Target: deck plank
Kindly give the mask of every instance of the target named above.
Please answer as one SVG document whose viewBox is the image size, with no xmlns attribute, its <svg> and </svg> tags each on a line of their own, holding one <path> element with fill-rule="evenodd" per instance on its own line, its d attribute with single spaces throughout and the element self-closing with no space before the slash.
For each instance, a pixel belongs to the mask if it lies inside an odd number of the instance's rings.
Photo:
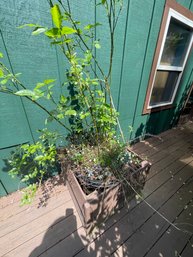
<svg viewBox="0 0 193 257">
<path fill-rule="evenodd" d="M 193 207 L 191 203 L 190 201 L 187 205 L 187 209 L 184 209 L 180 215 L 175 219 L 172 220 L 180 230 L 178 230 L 171 226 L 168 226 L 166 231 L 160 236 L 155 244 L 147 254 L 143 256 L 151 257 L 158 256 L 161 254 L 164 256 L 181 256 L 180 254 L 182 250 L 186 244 L 190 236 L 189 232 L 190 233 L 193 233 L 193 231 L 192 227 L 187 224 L 191 224 L 192 222 L 192 217 L 190 217 L 190 213 L 193 214 Z M 192 253 L 193 255 L 193 250 Z"/>
<path fill-rule="evenodd" d="M 160 240 L 160 233 L 166 235 L 165 240 L 162 244 L 162 247 L 166 246 L 168 241 L 168 233 L 165 232 L 171 229 L 176 236 L 176 230 L 171 226 L 161 217 L 155 212 L 132 236 L 127 239 L 124 243 L 113 255 L 114 257 L 117 256 L 121 257 L 128 256 L 136 257 L 141 256 L 145 256 L 149 249 L 155 242 Z M 171 223 L 189 222 L 190 218 L 189 214 L 190 210 L 193 211 L 193 207 L 191 205 L 193 198 L 193 194 L 188 193 L 192 187 L 191 183 L 186 185 L 188 186 L 184 186 L 179 190 L 178 194 L 175 194 L 162 205 L 158 212 L 165 216 Z M 173 239 L 179 246 L 180 241 L 171 236 L 172 234 L 170 230 L 170 243 Z M 172 256 L 172 253 L 164 252 L 163 256 Z M 190 209 L 184 211 L 184 203 Z M 159 256 L 155 250 L 151 256 Z M 182 239 L 186 242 L 189 236 L 188 234 L 187 237 Z M 140 249 L 135 242 L 140 242 Z M 181 236 L 184 236 L 181 231 Z M 187 217 L 185 219 L 185 213 Z M 183 244 L 181 241 L 181 245 Z"/>
<path fill-rule="evenodd" d="M 36 197 L 31 205 L 29 207 L 28 205 L 20 206 L 20 200 L 23 192 L 19 191 L 15 192 L 7 196 L 0 198 L 0 221 L 2 221 L 9 218 L 9 217 L 14 216 L 24 211 L 28 211 L 31 209 L 38 208 L 42 206 L 46 206 L 50 201 L 53 196 L 59 195 L 63 192 L 67 191 L 68 190 L 66 185 L 64 185 L 64 179 L 58 176 L 51 178 L 45 183 L 43 188 L 40 189 L 37 193 Z"/>
<path fill-rule="evenodd" d="M 59 244 L 59 242 L 64 242 L 62 241 L 66 239 L 68 241 L 70 240 L 67 238 L 72 238 L 76 233 L 77 229 L 81 228 L 82 226 L 80 219 L 75 211 L 72 201 L 71 204 L 69 208 L 67 208 L 66 213 L 62 212 L 58 212 L 58 213 L 55 217 L 55 218 L 50 220 L 50 223 L 45 230 L 36 235 L 32 233 L 33 237 L 29 240 L 23 241 L 23 243 L 11 251 L 8 252 L 4 255 L 2 256 L 11 257 L 18 256 L 23 257 L 27 256 L 32 257 L 47 254 L 54 246 Z M 69 211 L 72 214 L 68 214 Z M 69 255 L 63 255 L 66 256 L 71 256 Z M 72 248 L 72 245 L 69 246 Z M 57 256 L 61 256 L 59 255 L 54 255 Z M 66 251 L 63 252 L 66 253 Z"/>
<path fill-rule="evenodd" d="M 61 193 L 61 195 L 53 199 L 47 207 L 48 208 L 42 208 L 38 209 L 38 208 L 31 209 L 27 209 L 27 210 L 23 212 L 18 214 L 19 215 L 12 216 L 8 219 L 5 221 L 0 223 L 0 238 L 2 241 L 2 237 L 5 236 L 11 232 L 16 230 L 21 227 L 25 226 L 25 225 L 35 221 L 38 218 L 46 215 L 51 211 L 67 202 L 71 199 L 69 192 L 67 191 L 63 196 Z"/>
<path fill-rule="evenodd" d="M 185 247 L 180 255 L 182 257 L 192 257 L 193 255 L 193 236 L 191 236 L 188 241 Z"/>
<path fill-rule="evenodd" d="M 182 133 L 181 130 L 177 129 L 173 128 L 175 129 L 168 130 L 164 132 L 163 132 L 158 136 L 153 136 L 139 142 L 139 143 L 132 145 L 132 149 L 135 151 L 145 152 L 147 150 L 152 149 L 150 148 L 160 145 L 158 144 L 162 144 L 162 142 L 167 140 L 167 139 L 171 137 L 171 133 L 173 135 L 178 135 Z"/>
<path fill-rule="evenodd" d="M 5 236 L 1 237 L 0 244 L 0 252 L 3 254 L 9 252 L 19 246 L 28 241 L 34 237 L 45 233 L 47 229 L 50 225 L 50 223 L 54 223 L 57 216 L 58 215 L 62 216 L 60 218 L 61 220 L 64 215 L 64 218 L 68 218 L 69 214 L 67 213 L 65 216 L 65 211 L 72 208 L 73 204 L 71 198 L 70 200 L 58 207 L 45 214 L 38 217 L 32 221 L 27 222 L 22 226 L 21 226 L 15 230 L 14 230 Z M 6 244 L 7 240 L 7 236 L 9 239 L 10 244 Z M 38 225 L 41 224 L 41 226 Z M 80 226 L 80 221 L 79 224 Z M 19 237 L 17 236 L 20 235 Z"/>
</svg>

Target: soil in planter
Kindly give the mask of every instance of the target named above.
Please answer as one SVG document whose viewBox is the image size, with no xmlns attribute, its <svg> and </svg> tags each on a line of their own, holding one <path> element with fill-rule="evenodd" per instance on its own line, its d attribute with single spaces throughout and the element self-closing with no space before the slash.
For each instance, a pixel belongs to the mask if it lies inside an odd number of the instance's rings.
<svg viewBox="0 0 193 257">
<path fill-rule="evenodd" d="M 115 178 L 111 171 L 106 168 L 101 167 L 99 164 L 97 165 L 95 165 L 91 168 L 86 168 L 78 167 L 73 169 L 76 177 L 85 194 L 88 195 L 94 191 L 96 190 L 100 193 L 104 192 L 105 190 L 113 187 L 119 184 L 119 180 Z"/>
<path fill-rule="evenodd" d="M 101 143 L 100 148 L 100 153 L 97 146 L 89 144 L 72 145 L 65 149 L 61 151 L 61 148 L 59 155 L 61 155 L 60 159 L 63 159 L 63 156 L 70 164 L 70 168 L 73 172 L 77 179 L 84 193 L 87 195 L 95 191 L 102 193 L 109 188 L 111 188 L 119 184 L 123 186 L 124 191 L 128 194 L 132 195 L 133 193 L 132 187 L 139 191 L 144 186 L 149 168 L 148 167 L 144 169 L 143 165 L 144 161 L 136 154 L 130 150 L 127 146 L 122 144 L 115 140 L 110 142 L 105 142 Z"/>
<path fill-rule="evenodd" d="M 130 188 L 129 184 L 133 186 L 135 189 L 139 189 L 143 188 L 147 175 L 142 168 L 141 164 L 142 160 L 140 157 L 125 147 L 121 149 L 120 147 L 115 147 L 111 149 L 104 147 L 101 152 L 100 157 L 96 159 L 97 154 L 96 151 L 97 151 L 96 147 L 91 146 L 80 149 L 75 149 L 76 151 L 70 149 L 71 163 L 71 169 L 74 173 L 77 179 L 85 194 L 88 195 L 96 190 L 100 193 L 119 184 L 123 184 L 125 189 L 127 187 L 127 192 L 133 190 L 128 190 Z"/>
</svg>

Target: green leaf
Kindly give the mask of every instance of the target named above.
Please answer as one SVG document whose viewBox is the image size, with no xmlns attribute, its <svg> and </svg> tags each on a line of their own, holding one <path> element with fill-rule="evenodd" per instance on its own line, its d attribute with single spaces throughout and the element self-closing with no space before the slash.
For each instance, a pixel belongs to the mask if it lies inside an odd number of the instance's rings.
<svg viewBox="0 0 193 257">
<path fill-rule="evenodd" d="M 62 18 L 59 6 L 56 4 L 51 8 L 51 13 L 53 22 L 57 28 L 61 28 L 62 22 Z"/>
<path fill-rule="evenodd" d="M 69 43 L 73 41 L 74 40 L 67 38 L 69 39 L 64 40 L 64 42 L 68 44 Z"/>
<path fill-rule="evenodd" d="M 54 79 L 46 79 L 48 80 L 44 80 L 44 82 L 37 83 L 35 89 L 33 89 L 37 91 L 37 89 L 39 89 L 50 84 L 51 83 L 57 81 Z M 51 88 L 49 85 L 49 89 L 51 89 L 53 85 L 51 85 Z"/>
<path fill-rule="evenodd" d="M 63 119 L 64 117 L 65 116 L 61 113 L 57 115 L 58 120 L 59 119 Z"/>
<path fill-rule="evenodd" d="M 97 26 L 103 25 L 100 23 L 96 23 L 94 24 L 89 24 L 83 28 L 86 30 L 89 30 Z"/>
<path fill-rule="evenodd" d="M 32 35 L 38 35 L 45 32 L 46 30 L 47 32 L 47 28 L 43 27 L 37 27 L 33 30 Z"/>
<path fill-rule="evenodd" d="M 46 99 L 50 100 L 51 98 L 51 94 L 47 94 L 46 97 Z"/>
<path fill-rule="evenodd" d="M 77 34 L 81 35 L 82 34 L 82 30 L 81 29 L 77 29 L 76 33 L 77 31 Z"/>
<path fill-rule="evenodd" d="M 57 28 L 53 28 L 51 29 L 46 31 L 45 34 L 47 36 L 52 38 L 56 38 L 62 36 L 60 34 L 60 30 Z"/>
<path fill-rule="evenodd" d="M 90 115 L 90 112 L 85 112 L 87 113 L 81 113 L 80 115 L 80 119 L 84 119 Z"/>
<path fill-rule="evenodd" d="M 77 112 L 74 110 L 67 110 L 65 113 L 65 115 L 70 116 L 76 116 Z"/>
<path fill-rule="evenodd" d="M 67 102 L 67 98 L 63 95 L 61 95 L 60 98 L 60 102 L 61 104 L 65 104 Z"/>
<path fill-rule="evenodd" d="M 128 129 L 129 133 L 133 132 L 134 131 L 132 126 L 128 126 Z"/>
<path fill-rule="evenodd" d="M 101 4 L 102 2 L 103 6 L 106 2 L 106 0 L 101 0 Z"/>
<path fill-rule="evenodd" d="M 54 85 L 53 85 L 48 86 L 48 89 L 51 90 L 53 86 L 54 88 Z"/>
<path fill-rule="evenodd" d="M 96 90 L 95 92 L 101 97 L 105 96 L 103 95 L 105 94 L 101 91 L 103 90 Z"/>
<path fill-rule="evenodd" d="M 75 24 L 80 25 L 82 23 L 79 21 L 74 21 Z"/>
<path fill-rule="evenodd" d="M 8 81 L 8 79 L 3 79 L 0 83 L 0 84 L 5 85 Z"/>
<path fill-rule="evenodd" d="M 46 79 L 45 81 L 44 79 L 44 84 L 46 84 L 47 85 L 56 81 L 55 79 Z"/>
<path fill-rule="evenodd" d="M 0 67 L 0 77 L 3 77 L 4 75 L 4 73 L 2 69 Z"/>
<path fill-rule="evenodd" d="M 39 161 L 43 159 L 45 157 L 43 155 L 39 155 L 34 158 L 35 161 Z"/>
<path fill-rule="evenodd" d="M 70 27 L 64 26 L 63 28 L 62 26 L 62 30 L 61 34 L 64 35 L 73 34 L 77 32 L 76 30 Z"/>
<path fill-rule="evenodd" d="M 59 44 L 59 45 L 63 44 L 63 41 L 54 41 L 50 43 L 53 45 Z"/>
<path fill-rule="evenodd" d="M 3 55 L 0 51 L 0 58 L 3 58 Z"/>
<path fill-rule="evenodd" d="M 98 79 L 95 79 L 91 80 L 91 83 L 94 85 L 98 85 L 99 83 L 98 84 Z"/>
<path fill-rule="evenodd" d="M 44 92 L 36 88 L 34 88 L 35 99 L 36 98 L 43 97 L 44 96 Z"/>
<path fill-rule="evenodd" d="M 88 63 L 90 63 L 92 59 L 92 53 L 91 52 L 87 50 L 85 54 L 85 61 Z"/>
<path fill-rule="evenodd" d="M 17 27 L 18 28 L 31 27 L 42 27 L 40 25 L 36 24 L 25 24 Z"/>
<path fill-rule="evenodd" d="M 34 93 L 34 92 L 30 90 L 24 89 L 25 90 L 21 90 L 14 93 L 15 95 L 20 96 L 26 96 L 32 98 L 34 100 L 38 99 L 40 97 L 38 96 Z"/>
<path fill-rule="evenodd" d="M 101 47 L 101 46 L 98 41 L 95 41 L 94 44 L 95 48 L 100 49 Z"/>
<path fill-rule="evenodd" d="M 22 73 L 16 73 L 15 76 L 16 77 L 20 76 Z"/>
<path fill-rule="evenodd" d="M 38 89 L 44 87 L 46 85 L 43 83 L 37 83 L 35 89 Z"/>
</svg>

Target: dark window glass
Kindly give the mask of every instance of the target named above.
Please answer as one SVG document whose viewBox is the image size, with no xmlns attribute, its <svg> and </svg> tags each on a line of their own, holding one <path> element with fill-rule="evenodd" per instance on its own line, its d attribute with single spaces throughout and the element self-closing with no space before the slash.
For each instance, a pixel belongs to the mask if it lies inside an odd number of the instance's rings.
<svg viewBox="0 0 193 257">
<path fill-rule="evenodd" d="M 152 92 L 150 103 L 151 106 L 161 103 L 166 103 L 171 101 L 175 88 L 176 84 L 179 74 L 179 72 L 173 71 L 157 71 L 153 89 Z"/>
<path fill-rule="evenodd" d="M 180 67 L 183 66 L 183 63 L 187 52 L 191 37 L 191 33 L 190 28 L 179 22 L 174 19 L 171 19 L 164 47 L 160 64 L 163 65 L 172 66 L 176 66 Z"/>
</svg>

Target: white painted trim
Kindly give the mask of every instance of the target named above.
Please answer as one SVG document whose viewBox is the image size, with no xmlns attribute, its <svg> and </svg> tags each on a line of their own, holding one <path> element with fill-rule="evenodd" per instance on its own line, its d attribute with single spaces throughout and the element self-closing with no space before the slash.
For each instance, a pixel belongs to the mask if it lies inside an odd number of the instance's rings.
<svg viewBox="0 0 193 257">
<path fill-rule="evenodd" d="M 161 103 L 154 105 L 150 106 L 151 110 L 153 108 L 166 106 L 172 104 L 171 100 L 170 102 L 168 102 Z"/>
<path fill-rule="evenodd" d="M 177 20 L 190 27 L 191 28 L 193 28 L 193 21 L 189 19 L 181 14 L 170 8 L 169 11 L 167 20 L 164 34 L 160 50 L 160 52 L 156 68 L 152 84 L 151 89 L 151 90 L 148 101 L 148 105 L 147 109 L 152 109 L 152 108 L 164 106 L 172 104 L 175 98 L 177 91 L 187 60 L 189 54 L 192 46 L 193 40 L 193 31 L 192 33 L 190 41 L 182 67 L 170 66 L 164 65 L 160 65 L 160 63 L 164 47 L 168 30 L 170 24 L 171 18 L 175 18 Z M 162 103 L 160 103 L 156 105 L 150 105 L 150 101 L 153 89 L 154 81 L 155 83 L 155 78 L 157 70 L 161 70 L 176 71 L 180 72 L 173 94 L 172 99 L 170 102 Z"/>
<path fill-rule="evenodd" d="M 177 71 L 181 72 L 183 69 L 183 67 L 172 66 L 162 65 L 158 65 L 157 70 L 170 71 Z"/>
</svg>

